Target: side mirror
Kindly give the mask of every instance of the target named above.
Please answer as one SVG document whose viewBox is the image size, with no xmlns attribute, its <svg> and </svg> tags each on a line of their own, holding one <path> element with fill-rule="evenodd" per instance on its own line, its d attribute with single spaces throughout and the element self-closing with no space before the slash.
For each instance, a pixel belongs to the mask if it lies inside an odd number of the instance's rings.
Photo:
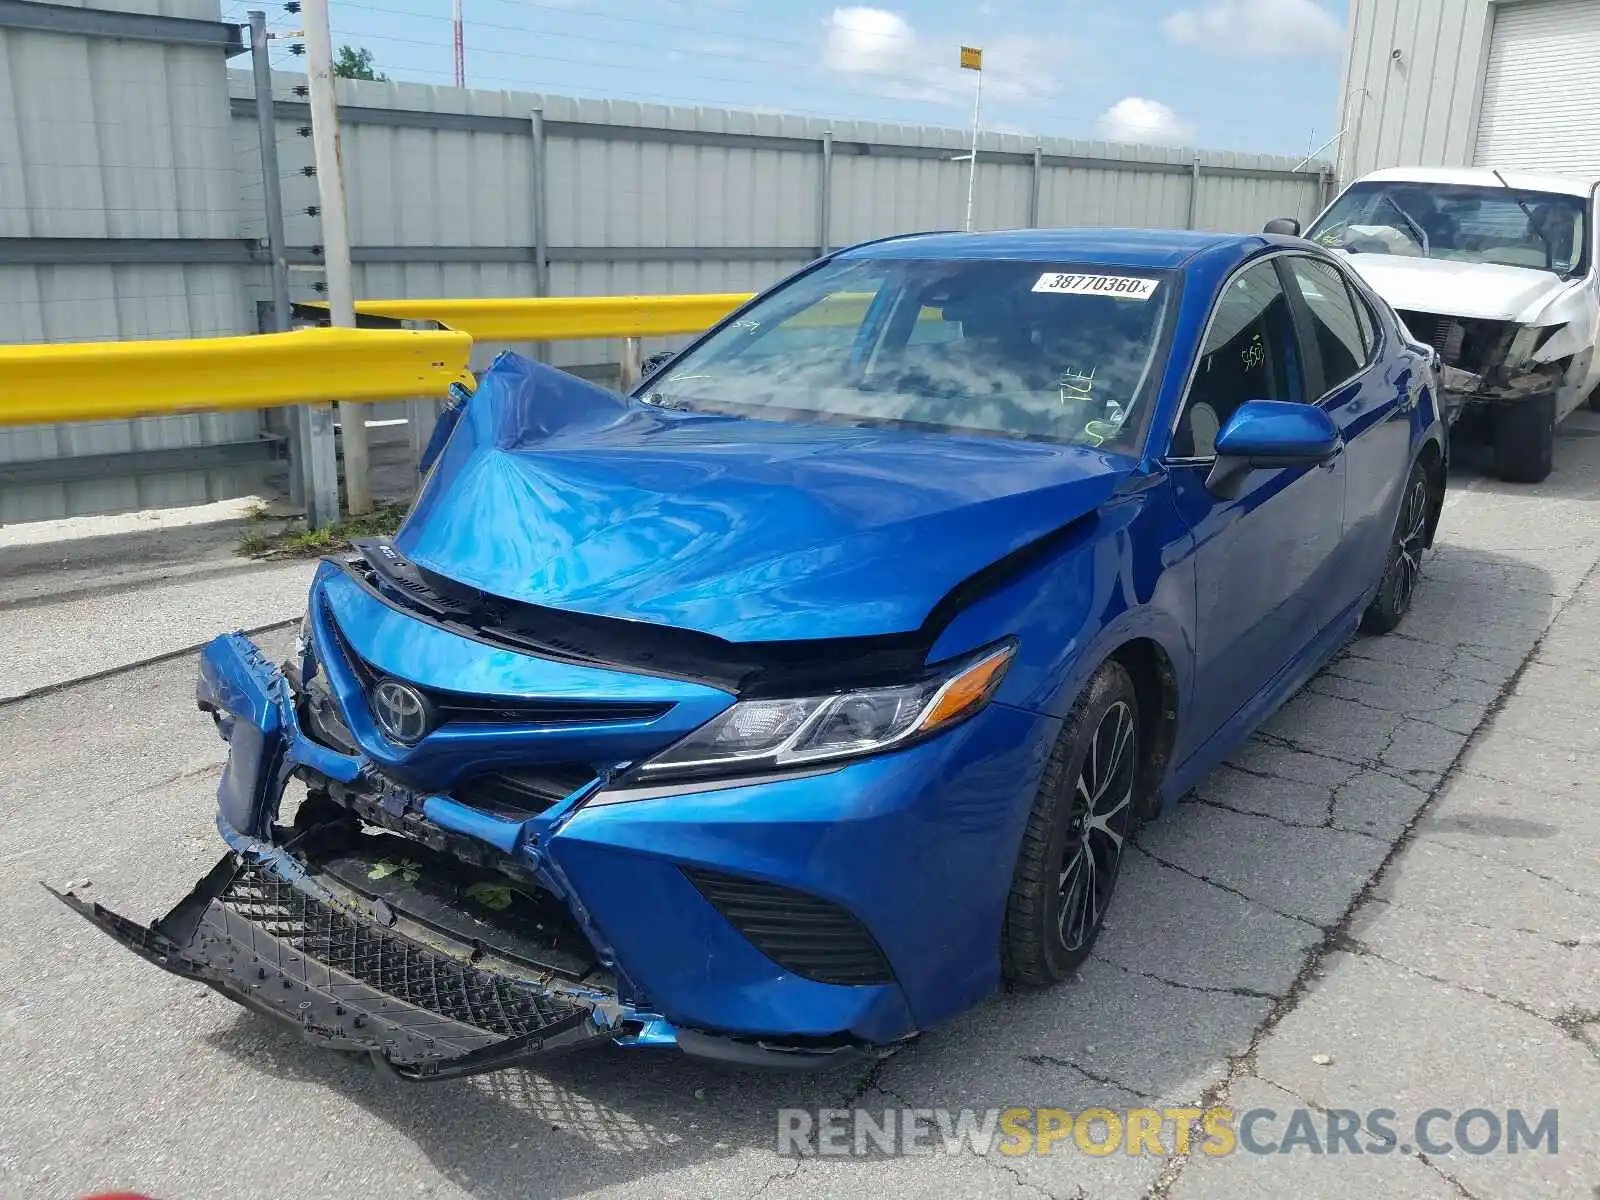
<svg viewBox="0 0 1600 1200">
<path fill-rule="evenodd" d="M 1343 451 L 1344 444 L 1337 425 L 1325 411 L 1315 405 L 1255 399 L 1240 406 L 1217 437 L 1215 445 L 1216 459 L 1206 481 L 1207 490 L 1222 499 L 1237 499 L 1250 472 L 1259 469 L 1306 467 L 1327 463 Z"/>
<path fill-rule="evenodd" d="M 1290 217 L 1281 217 L 1268 220 L 1263 228 L 1263 232 L 1267 234 L 1294 236 L 1300 236 L 1302 228 L 1300 223 L 1297 219 Z"/>
</svg>

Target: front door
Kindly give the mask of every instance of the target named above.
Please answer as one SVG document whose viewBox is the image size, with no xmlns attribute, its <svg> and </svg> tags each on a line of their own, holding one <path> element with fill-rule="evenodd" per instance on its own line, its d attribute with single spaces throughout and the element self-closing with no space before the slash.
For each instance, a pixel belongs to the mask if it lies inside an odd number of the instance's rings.
<svg viewBox="0 0 1600 1200">
<path fill-rule="evenodd" d="M 1174 434 L 1167 464 L 1179 513 L 1193 533 L 1196 577 L 1194 714 L 1175 757 L 1181 761 L 1261 693 L 1324 627 L 1332 615 L 1330 565 L 1335 558 L 1343 523 L 1344 455 L 1318 467 L 1255 470 L 1237 499 L 1219 499 L 1204 484 L 1214 460 L 1216 437 L 1237 408 L 1250 399 L 1306 402 L 1305 359 L 1275 258 L 1255 263 L 1229 280 L 1219 295 Z"/>
</svg>

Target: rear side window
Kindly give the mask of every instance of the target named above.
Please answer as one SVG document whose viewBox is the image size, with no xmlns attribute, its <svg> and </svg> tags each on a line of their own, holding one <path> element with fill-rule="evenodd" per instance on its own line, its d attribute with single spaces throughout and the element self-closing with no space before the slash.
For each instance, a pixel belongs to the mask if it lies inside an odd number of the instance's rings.
<svg viewBox="0 0 1600 1200">
<path fill-rule="evenodd" d="M 1361 330 L 1363 342 L 1366 352 L 1364 361 L 1370 361 L 1376 349 L 1377 335 L 1374 314 L 1368 303 L 1347 279 L 1346 285 L 1351 295 L 1353 305 Z"/>
<path fill-rule="evenodd" d="M 1355 305 L 1339 271 L 1329 264 L 1298 256 L 1289 256 L 1285 261 L 1310 314 L 1312 330 L 1322 362 L 1324 387 L 1331 388 L 1354 376 L 1368 360 L 1367 346 Z"/>
</svg>

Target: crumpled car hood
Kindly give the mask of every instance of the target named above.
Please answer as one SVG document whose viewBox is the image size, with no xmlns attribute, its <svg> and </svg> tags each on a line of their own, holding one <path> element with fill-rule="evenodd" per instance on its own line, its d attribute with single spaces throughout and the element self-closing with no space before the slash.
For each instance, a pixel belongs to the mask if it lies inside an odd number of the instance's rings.
<svg viewBox="0 0 1600 1200">
<path fill-rule="evenodd" d="M 915 631 L 950 590 L 993 562 L 1096 510 L 1135 463 L 1130 458 L 1086 448 L 893 430 L 768 422 L 654 409 L 508 353 L 483 378 L 394 543 L 413 563 L 460 583 L 523 603 L 691 629 L 735 642 L 867 636 Z"/>
<path fill-rule="evenodd" d="M 1552 273 L 1532 268 L 1358 252 L 1344 256 L 1370 286 L 1396 309 L 1463 317 L 1506 320 L 1526 324 L 1540 323 L 1537 318 L 1553 299 L 1579 285 L 1564 281 Z"/>
</svg>

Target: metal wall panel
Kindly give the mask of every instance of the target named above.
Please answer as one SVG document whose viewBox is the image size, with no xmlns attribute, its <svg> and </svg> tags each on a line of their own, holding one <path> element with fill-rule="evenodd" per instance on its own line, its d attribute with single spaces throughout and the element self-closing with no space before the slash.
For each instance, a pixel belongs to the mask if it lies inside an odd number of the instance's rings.
<svg viewBox="0 0 1600 1200">
<path fill-rule="evenodd" d="M 1352 0 L 1346 47 L 1345 82 L 1338 120 L 1345 132 L 1337 152 L 1337 176 L 1343 184 L 1378 168 L 1402 165 L 1462 165 L 1470 162 L 1476 117 L 1494 5 L 1493 0 Z"/>
<path fill-rule="evenodd" d="M 462 91 L 414 84 L 341 81 L 342 147 L 349 188 L 357 286 L 361 294 L 393 296 L 532 294 L 536 291 L 532 114 L 540 110 L 547 129 L 544 192 L 552 295 L 759 290 L 806 263 L 822 241 L 823 139 L 833 135 L 827 244 L 834 246 L 907 231 L 960 228 L 966 211 L 967 137 L 962 131 L 503 92 Z M 1318 206 L 1320 163 L 1291 176 L 1292 160 L 988 133 L 980 141 L 974 228 L 1025 227 L 1033 208 L 1035 146 L 1046 158 L 1037 180 L 1040 225 L 1169 225 L 1252 231 L 1273 215 L 1310 216 Z M 315 246 L 320 222 L 302 211 L 315 197 L 314 181 L 295 173 L 309 161 L 310 142 L 297 134 L 303 107 L 292 95 L 296 76 L 274 76 L 274 100 L 292 108 L 277 121 L 291 247 Z M 250 75 L 231 73 L 241 206 L 258 208 Z M 499 247 L 515 262 L 362 263 L 363 255 L 431 247 L 443 258 Z M 585 342 L 548 346 L 549 361 L 566 366 L 612 362 L 619 353 L 615 343 Z M 291 276 L 296 299 L 311 298 L 315 273 Z M 246 211 L 242 228 L 258 235 L 260 214 Z M 253 298 L 265 299 L 265 277 L 250 284 Z M 486 362 L 499 347 L 479 347 L 473 361 Z M 1192 165 L 1202 167 L 1200 190 L 1194 194 Z"/>
<path fill-rule="evenodd" d="M 12 29 L 0 31 L 0 238 L 174 239 L 235 237 L 238 201 L 223 57 L 217 49 Z M 186 265 L 26 265 L 0 264 L 0 341 L 27 342 L 208 336 L 245 332 L 252 326 L 237 267 Z M 185 448 L 248 440 L 260 433 L 256 414 L 236 413 L 0 430 L 0 471 L 6 463 L 152 449 Z M 238 493 L 252 482 L 247 474 L 212 471 L 0 489 L 0 523 L 198 502 Z M 172 16 L 218 19 L 216 0 L 122 0 L 102 7 Z"/>
</svg>

